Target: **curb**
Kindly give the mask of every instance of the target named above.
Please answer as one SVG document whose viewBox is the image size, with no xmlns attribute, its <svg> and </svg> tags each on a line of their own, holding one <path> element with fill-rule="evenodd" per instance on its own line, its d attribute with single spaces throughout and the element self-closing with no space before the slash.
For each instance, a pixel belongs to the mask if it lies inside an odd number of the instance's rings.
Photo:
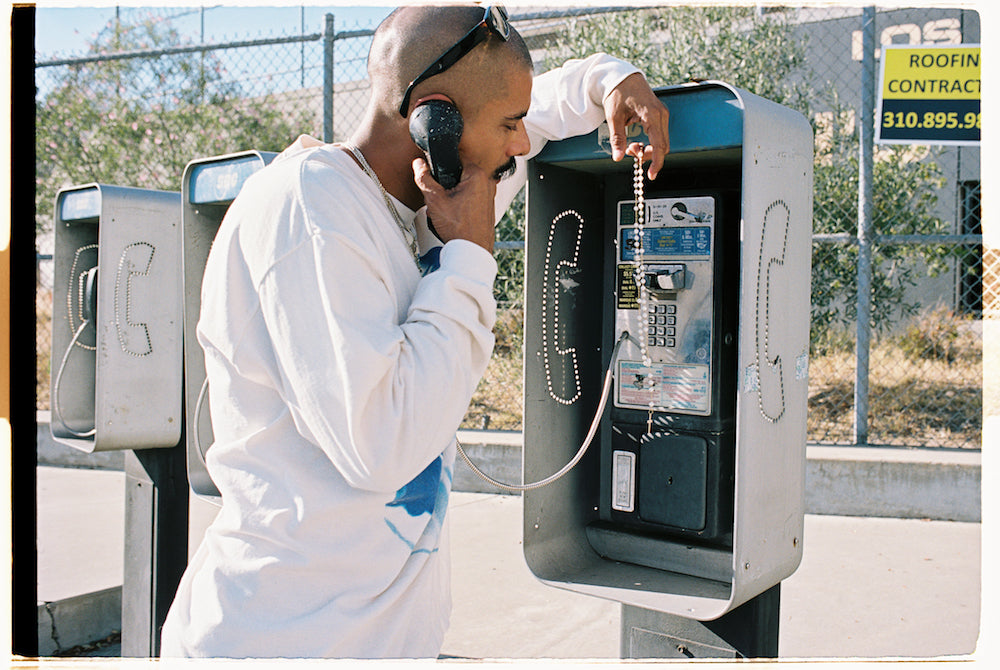
<svg viewBox="0 0 1000 670">
<path fill-rule="evenodd" d="M 930 448 L 898 448 L 809 446 L 807 450 L 806 495 L 806 513 L 845 516 L 880 517 L 981 523 L 981 452 Z"/>
<path fill-rule="evenodd" d="M 981 451 L 928 448 L 868 447 L 811 445 L 807 447 L 806 490 L 806 514 L 924 519 L 981 523 Z M 458 431 L 458 437 L 470 458 L 485 472 L 497 480 L 515 483 L 521 481 L 521 460 L 522 438 L 520 431 L 469 431 Z M 37 425 L 38 465 L 119 470 L 124 468 L 124 452 L 99 452 L 87 454 L 55 442 L 50 435 L 48 412 L 38 412 Z M 457 459 L 453 489 L 460 492 L 503 493 L 478 477 L 461 459 Z"/>
<path fill-rule="evenodd" d="M 122 587 L 118 586 L 96 592 L 75 596 L 54 602 L 39 603 L 37 612 L 38 634 L 38 652 L 40 656 L 53 656 L 69 649 L 103 639 L 120 630 L 122 626 Z"/>
<path fill-rule="evenodd" d="M 853 447 L 809 445 L 807 449 L 805 509 L 807 514 L 974 522 L 981 523 L 981 452 L 931 448 Z M 521 432 L 459 431 L 458 437 L 470 458 L 485 472 L 495 479 L 513 483 L 521 481 Z M 473 473 L 464 462 L 458 459 L 453 486 L 457 492 L 497 493 L 496 489 Z"/>
</svg>

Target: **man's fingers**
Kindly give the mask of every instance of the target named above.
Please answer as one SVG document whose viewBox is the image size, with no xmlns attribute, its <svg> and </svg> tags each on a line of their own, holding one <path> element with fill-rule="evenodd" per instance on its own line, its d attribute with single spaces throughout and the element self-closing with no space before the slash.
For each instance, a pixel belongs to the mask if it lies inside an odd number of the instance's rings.
<svg viewBox="0 0 1000 670">
<path fill-rule="evenodd" d="M 648 175 L 651 180 L 656 178 L 669 152 L 669 113 L 640 73 L 634 73 L 620 82 L 605 100 L 605 114 L 609 127 L 613 160 L 618 161 L 628 153 L 650 163 Z M 626 129 L 629 123 L 641 123 L 649 140 L 649 145 L 645 148 L 633 150 L 627 139 Z"/>
<path fill-rule="evenodd" d="M 419 188 L 423 191 L 432 191 L 437 183 L 433 178 L 428 164 L 424 158 L 418 157 L 413 160 L 412 166 L 414 177 L 414 181 Z"/>
<path fill-rule="evenodd" d="M 662 166 L 669 151 L 669 112 L 665 106 L 659 105 L 649 112 L 651 117 L 645 121 L 647 135 L 650 141 L 649 150 L 651 163 L 648 174 L 651 181 L 655 178 Z"/>
<path fill-rule="evenodd" d="M 624 157 L 626 152 L 627 140 L 626 124 L 622 118 L 617 114 L 613 114 L 607 118 L 609 126 L 610 138 L 610 142 L 612 150 L 612 156 L 613 160 L 618 161 Z"/>
<path fill-rule="evenodd" d="M 650 163 L 647 174 L 650 181 L 655 180 L 665 161 L 668 149 L 662 146 L 652 145 L 644 145 L 638 142 L 634 142 L 629 144 L 626 154 L 640 159 L 641 164 Z"/>
</svg>

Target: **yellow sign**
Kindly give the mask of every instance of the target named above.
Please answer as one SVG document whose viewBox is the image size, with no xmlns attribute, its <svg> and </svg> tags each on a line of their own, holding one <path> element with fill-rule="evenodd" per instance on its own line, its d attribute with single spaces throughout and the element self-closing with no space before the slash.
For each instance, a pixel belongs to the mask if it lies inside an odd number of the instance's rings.
<svg viewBox="0 0 1000 670">
<path fill-rule="evenodd" d="M 908 47 L 886 48 L 883 52 L 883 82 L 882 93 L 883 99 L 979 99 L 981 91 L 980 66 L 980 50 L 979 46 L 919 47 Z"/>
<path fill-rule="evenodd" d="M 981 83 L 980 45 L 915 46 L 901 45 L 883 47 L 878 110 L 876 141 L 887 143 L 976 144 L 980 141 L 981 118 L 980 113 Z"/>
</svg>

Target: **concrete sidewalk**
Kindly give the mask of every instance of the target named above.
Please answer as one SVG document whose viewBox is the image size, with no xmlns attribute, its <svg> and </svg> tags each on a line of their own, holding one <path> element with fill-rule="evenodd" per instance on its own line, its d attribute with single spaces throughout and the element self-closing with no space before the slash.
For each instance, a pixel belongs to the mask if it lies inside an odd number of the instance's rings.
<svg viewBox="0 0 1000 670">
<path fill-rule="evenodd" d="M 840 658 L 931 657 L 965 655 L 975 651 L 980 628 L 980 523 L 814 515 L 806 516 L 803 564 L 782 586 L 779 650 L 781 658 Z M 620 605 L 542 585 L 529 573 L 521 553 L 521 498 L 515 496 L 455 492 L 451 504 L 454 616 L 441 653 L 458 658 L 572 658 L 615 659 L 619 657 Z M 98 628 L 102 618 L 120 623 L 120 588 L 123 564 L 124 473 L 120 471 L 40 466 L 38 472 L 39 643 L 43 656 L 103 637 L 87 629 L 87 622 Z M 211 508 L 195 510 L 195 519 L 211 515 Z"/>
<path fill-rule="evenodd" d="M 778 654 L 781 658 L 928 657 L 971 654 L 976 648 L 980 621 L 980 524 L 930 521 L 806 515 L 803 562 L 797 572 L 782 583 Z M 516 497 L 457 493 L 450 511 L 453 528 L 453 613 L 451 629 L 445 639 L 444 654 L 475 658 L 619 658 L 620 609 L 618 604 L 541 585 L 532 576 L 521 555 L 521 499 Z"/>
</svg>

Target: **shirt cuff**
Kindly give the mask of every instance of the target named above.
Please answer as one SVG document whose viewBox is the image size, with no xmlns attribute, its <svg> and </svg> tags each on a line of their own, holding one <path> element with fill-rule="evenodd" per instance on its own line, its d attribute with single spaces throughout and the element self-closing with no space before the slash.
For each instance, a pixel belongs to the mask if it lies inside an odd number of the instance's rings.
<svg viewBox="0 0 1000 670">
<path fill-rule="evenodd" d="M 638 73 L 642 75 L 642 71 L 629 63 L 616 58 L 605 55 L 606 61 L 597 66 L 594 80 L 595 86 L 591 90 L 595 103 L 603 106 L 604 101 L 622 81 L 633 74 Z"/>
<path fill-rule="evenodd" d="M 497 274 L 497 264 L 495 258 L 485 248 L 471 241 L 460 239 L 456 239 L 448 242 L 443 246 L 440 258 L 441 268 L 485 283 L 492 284 Z"/>
</svg>

